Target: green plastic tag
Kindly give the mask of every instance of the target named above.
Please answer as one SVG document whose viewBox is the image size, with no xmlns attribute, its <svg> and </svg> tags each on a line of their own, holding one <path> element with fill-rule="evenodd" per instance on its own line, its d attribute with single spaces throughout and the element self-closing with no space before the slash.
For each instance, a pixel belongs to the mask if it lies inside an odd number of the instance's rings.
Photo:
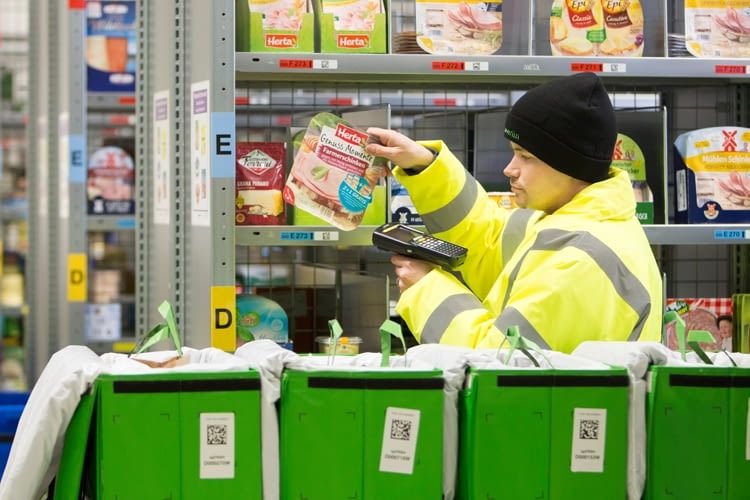
<svg viewBox="0 0 750 500">
<path fill-rule="evenodd" d="M 333 319 L 328 321 L 328 325 L 330 334 L 331 350 L 331 354 L 329 357 L 329 364 L 332 364 L 336 354 L 336 350 L 339 338 L 340 338 L 343 332 L 343 329 L 337 319 Z"/>
<path fill-rule="evenodd" d="M 675 327 L 676 336 L 678 341 L 678 347 L 682 360 L 686 362 L 686 352 L 687 348 L 686 344 L 685 325 L 684 319 L 675 311 L 665 312 L 663 321 L 665 326 L 673 322 L 676 322 Z"/>
<path fill-rule="evenodd" d="M 510 344 L 510 348 L 503 363 L 508 364 L 514 351 L 518 349 L 531 360 L 532 364 L 536 367 L 540 366 L 537 360 L 529 351 L 532 350 L 539 354 L 551 365 L 549 360 L 538 345 L 532 341 L 524 338 L 520 333 L 518 326 L 514 325 L 507 328 L 505 337 Z M 505 344 L 505 339 L 498 349 L 498 356 L 500 348 Z"/>
<path fill-rule="evenodd" d="M 391 336 L 398 338 L 401 342 L 405 358 L 407 351 L 404 340 L 401 325 L 391 320 L 386 320 L 380 325 L 381 355 L 381 367 L 385 367 L 389 366 L 389 360 L 391 352 Z"/>
<path fill-rule="evenodd" d="M 716 343 L 715 339 L 709 331 L 701 330 L 691 330 L 688 334 L 687 343 L 704 363 L 711 365 L 713 364 L 710 359 L 702 348 L 698 343 Z"/>
<path fill-rule="evenodd" d="M 169 301 L 164 301 L 158 308 L 160 314 L 165 320 L 165 322 L 157 324 L 142 338 L 138 346 L 136 346 L 136 354 L 142 353 L 157 343 L 170 338 L 174 344 L 179 357 L 183 357 L 181 340 L 177 328 L 173 310 Z"/>
</svg>

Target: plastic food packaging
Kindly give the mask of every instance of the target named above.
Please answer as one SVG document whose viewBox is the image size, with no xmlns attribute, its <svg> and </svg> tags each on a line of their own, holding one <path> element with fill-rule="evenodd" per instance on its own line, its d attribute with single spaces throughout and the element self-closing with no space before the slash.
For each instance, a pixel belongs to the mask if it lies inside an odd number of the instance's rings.
<svg viewBox="0 0 750 500">
<path fill-rule="evenodd" d="M 495 53 L 501 48 L 503 31 L 502 14 L 502 0 L 487 1 L 461 0 L 438 1 L 434 0 L 416 0 L 416 20 L 417 30 L 416 37 L 418 45 L 428 53 L 447 55 L 452 54 L 475 55 L 486 55 Z"/>
<path fill-rule="evenodd" d="M 675 159 L 677 206 L 676 219 L 680 222 L 750 223 L 750 128 L 730 127 L 715 127 L 697 130 L 680 135 L 675 142 Z"/>
<path fill-rule="evenodd" d="M 552 54 L 556 56 L 576 56 L 637 57 L 643 55 L 644 28 L 644 14 L 639 0 L 554 0 L 551 11 L 549 36 Z"/>
<path fill-rule="evenodd" d="M 370 137 L 341 118 L 330 113 L 318 113 L 310 122 L 283 191 L 285 201 L 343 230 L 353 230 L 362 222 L 366 208 L 372 203 L 374 189 L 379 179 L 385 176 L 387 171 L 386 160 L 366 153 L 364 149 Z"/>
<path fill-rule="evenodd" d="M 236 202 L 235 219 L 237 225 L 277 225 L 285 223 L 284 210 L 284 205 L 281 191 L 284 184 L 284 163 L 286 156 L 286 143 L 245 143 L 239 142 L 237 146 L 236 173 Z"/>
<path fill-rule="evenodd" d="M 626 135 L 622 134 L 618 134 L 612 158 L 612 166 L 626 171 L 630 177 L 636 203 L 636 216 L 642 224 L 654 224 L 654 201 L 653 194 L 647 183 L 645 158 L 641 149 L 633 139 Z"/>
<path fill-rule="evenodd" d="M 750 57 L 750 0 L 687 0 L 685 4 L 685 28 L 686 48 L 693 55 L 697 57 L 740 57 L 745 58 Z"/>
<path fill-rule="evenodd" d="M 343 336 L 338 339 L 336 347 L 336 354 L 347 355 L 359 354 L 360 345 L 362 344 L 362 338 L 358 337 L 349 337 Z M 318 351 L 327 354 L 332 354 L 332 349 L 333 345 L 330 337 L 319 336 L 315 338 L 318 345 Z"/>
</svg>

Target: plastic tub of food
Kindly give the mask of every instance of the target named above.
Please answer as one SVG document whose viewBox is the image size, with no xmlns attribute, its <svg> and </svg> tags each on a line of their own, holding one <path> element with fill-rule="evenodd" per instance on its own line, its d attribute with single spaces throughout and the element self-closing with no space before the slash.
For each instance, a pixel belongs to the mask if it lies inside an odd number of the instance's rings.
<svg viewBox="0 0 750 500">
<path fill-rule="evenodd" d="M 358 354 L 362 342 L 362 338 L 356 336 L 352 337 L 343 336 L 338 339 L 338 341 L 335 354 L 348 355 Z M 322 353 L 331 354 L 333 345 L 330 337 L 320 336 L 315 338 L 318 345 L 318 351 Z"/>
</svg>

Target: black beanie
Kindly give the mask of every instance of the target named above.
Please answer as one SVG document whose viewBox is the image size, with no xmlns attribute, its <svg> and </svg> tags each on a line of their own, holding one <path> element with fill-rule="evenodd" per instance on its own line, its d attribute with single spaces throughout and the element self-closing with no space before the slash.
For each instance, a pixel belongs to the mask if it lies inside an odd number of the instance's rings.
<svg viewBox="0 0 750 500">
<path fill-rule="evenodd" d="M 530 90 L 515 103 L 507 116 L 504 133 L 505 137 L 522 147 L 555 169 L 577 179 L 593 183 L 607 178 L 617 134 L 616 120 L 610 99 L 599 77 L 592 73 L 581 73 L 553 80 Z"/>
</svg>

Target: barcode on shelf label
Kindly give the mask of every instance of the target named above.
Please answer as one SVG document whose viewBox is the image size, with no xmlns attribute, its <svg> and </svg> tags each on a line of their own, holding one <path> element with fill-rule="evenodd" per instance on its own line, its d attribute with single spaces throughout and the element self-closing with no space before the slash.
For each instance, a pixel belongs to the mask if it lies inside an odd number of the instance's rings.
<svg viewBox="0 0 750 500">
<path fill-rule="evenodd" d="M 603 72 L 603 64 L 599 63 L 571 63 L 571 72 Z"/>
<path fill-rule="evenodd" d="M 715 65 L 715 72 L 718 74 L 738 74 L 742 75 L 750 73 L 750 66 L 742 65 Z"/>
<path fill-rule="evenodd" d="M 311 69 L 313 66 L 313 59 L 279 59 L 279 67 L 285 69 Z"/>
<path fill-rule="evenodd" d="M 605 63 L 601 66 L 603 66 L 602 71 L 606 73 L 625 73 L 627 64 L 623 63 Z"/>
<path fill-rule="evenodd" d="M 336 70 L 338 67 L 338 61 L 335 59 L 315 59 L 312 63 L 313 69 L 328 70 Z"/>
<path fill-rule="evenodd" d="M 313 233 L 313 241 L 339 241 L 339 233 L 336 231 L 317 231 Z"/>
<path fill-rule="evenodd" d="M 465 67 L 465 71 L 469 71 L 473 72 L 480 71 L 489 71 L 489 63 L 485 61 L 468 61 L 464 63 Z"/>
<path fill-rule="evenodd" d="M 432 70 L 437 71 L 464 71 L 465 67 L 465 63 L 461 61 L 432 61 Z"/>
<path fill-rule="evenodd" d="M 750 231 L 738 230 L 714 230 L 714 240 L 733 240 L 750 239 Z"/>
</svg>

